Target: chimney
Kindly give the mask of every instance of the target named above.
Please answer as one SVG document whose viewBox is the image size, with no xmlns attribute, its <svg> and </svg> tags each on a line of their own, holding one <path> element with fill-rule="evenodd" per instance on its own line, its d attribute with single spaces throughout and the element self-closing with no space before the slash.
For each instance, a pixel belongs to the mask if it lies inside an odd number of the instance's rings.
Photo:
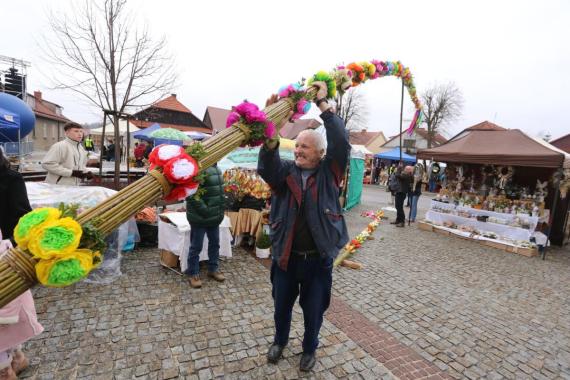
<svg viewBox="0 0 570 380">
<path fill-rule="evenodd" d="M 34 91 L 34 96 L 36 99 L 37 100 L 42 100 L 42 95 L 41 91 Z"/>
<path fill-rule="evenodd" d="M 172 93 L 171 96 L 175 98 L 178 96 L 174 93 Z"/>
</svg>

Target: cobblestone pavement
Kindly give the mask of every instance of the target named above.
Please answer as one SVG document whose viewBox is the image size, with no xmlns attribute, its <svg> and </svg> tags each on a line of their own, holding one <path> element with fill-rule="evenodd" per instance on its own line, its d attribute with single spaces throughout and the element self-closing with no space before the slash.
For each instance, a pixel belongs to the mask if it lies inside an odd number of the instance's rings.
<svg viewBox="0 0 570 380">
<path fill-rule="evenodd" d="M 208 379 L 222 376 L 228 379 L 294 379 L 303 377 L 321 379 L 345 378 L 362 379 L 393 379 L 392 375 L 381 365 L 331 323 L 325 320 L 321 333 L 321 345 L 317 352 L 318 360 L 313 372 L 307 375 L 298 371 L 303 330 L 301 309 L 296 307 L 293 319 L 292 338 L 284 353 L 285 360 L 276 365 L 267 365 L 265 355 L 273 337 L 273 311 L 268 271 L 251 256 L 241 249 L 234 250 L 234 258 L 222 261 L 222 268 L 228 280 L 221 285 L 211 280 L 206 280 L 201 290 L 190 289 L 186 281 L 174 273 L 160 267 L 157 250 L 151 249 L 125 255 L 122 267 L 125 274 L 112 284 L 101 286 L 83 284 L 59 290 L 37 288 L 34 293 L 39 318 L 45 329 L 44 333 L 26 344 L 24 348 L 31 359 L 31 368 L 25 371 L 22 378 L 53 379 L 129 379 L 133 378 L 152 379 L 182 378 L 195 379 Z"/>
<path fill-rule="evenodd" d="M 302 315 L 296 306 L 290 345 L 285 351 L 285 359 L 275 366 L 266 364 L 265 354 L 273 336 L 272 302 L 267 270 L 242 249 L 234 249 L 234 258 L 221 262 L 228 279 L 222 285 L 206 279 L 202 290 L 190 289 L 186 281 L 158 264 L 158 251 L 154 249 L 140 250 L 125 255 L 122 266 L 124 276 L 110 285 L 82 284 L 59 290 L 37 288 L 34 292 L 39 318 L 47 331 L 24 345 L 33 365 L 21 377 L 43 379 L 177 378 L 206 379 L 216 377 L 252 379 L 337 378 L 418 378 L 405 364 L 392 373 L 394 360 L 370 342 L 370 335 L 384 335 L 391 351 L 413 351 L 445 373 L 431 376 L 436 380 L 449 375 L 458 378 L 570 378 L 570 308 L 566 289 L 570 279 L 570 254 L 569 250 L 552 250 L 545 261 L 514 255 L 466 241 L 419 230 L 415 227 L 399 229 L 384 222 L 373 236 L 384 238 L 367 241 L 353 258 L 366 266 L 360 272 L 340 267 L 335 271 L 333 289 L 334 298 L 323 325 L 317 365 L 311 374 L 303 374 L 297 370 L 301 349 Z M 389 205 L 389 194 L 376 187 L 366 186 L 363 195 L 363 204 L 346 214 L 350 233 L 354 237 L 369 221 L 359 216 L 361 211 L 380 208 Z M 420 198 L 420 216 L 429 203 L 429 197 Z"/>
<path fill-rule="evenodd" d="M 366 266 L 362 271 L 343 270 L 335 278 L 334 293 L 379 326 L 416 351 L 455 378 L 498 378 L 517 379 L 570 378 L 570 304 L 567 285 L 570 281 L 570 249 L 551 249 L 544 262 L 538 258 L 529 258 L 482 246 L 472 242 L 419 230 L 414 225 L 401 229 L 384 222 L 374 235 L 385 239 L 368 241 L 354 257 Z M 352 237 L 366 225 L 358 215 L 362 210 L 383 208 L 390 203 L 389 194 L 375 187 L 368 187 L 364 192 L 363 203 L 346 216 Z M 420 216 L 429 205 L 429 196 L 420 198 Z M 386 213 L 393 220 L 396 214 Z"/>
</svg>

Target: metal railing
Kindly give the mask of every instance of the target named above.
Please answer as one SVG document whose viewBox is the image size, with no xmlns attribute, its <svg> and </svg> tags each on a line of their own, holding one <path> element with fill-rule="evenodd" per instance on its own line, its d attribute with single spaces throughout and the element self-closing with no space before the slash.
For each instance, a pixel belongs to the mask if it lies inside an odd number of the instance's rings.
<svg viewBox="0 0 570 380">
<path fill-rule="evenodd" d="M 29 154 L 33 152 L 34 148 L 33 141 L 26 141 L 24 142 L 0 142 L 0 146 L 2 146 L 6 155 L 9 156 L 16 156 Z"/>
</svg>

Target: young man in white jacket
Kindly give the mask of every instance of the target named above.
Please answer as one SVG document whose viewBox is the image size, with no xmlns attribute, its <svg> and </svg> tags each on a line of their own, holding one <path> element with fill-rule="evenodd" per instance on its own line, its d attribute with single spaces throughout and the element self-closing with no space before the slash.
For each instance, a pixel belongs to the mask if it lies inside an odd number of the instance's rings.
<svg viewBox="0 0 570 380">
<path fill-rule="evenodd" d="M 87 152 L 83 146 L 82 142 L 83 134 L 83 128 L 76 124 L 67 123 L 64 127 L 65 135 L 65 139 L 53 145 L 49 150 L 42 162 L 42 167 L 49 172 L 45 181 L 50 184 L 69 185 L 79 185 L 83 178 L 91 179 L 93 176 L 91 172 L 85 170 L 87 162 Z"/>
</svg>

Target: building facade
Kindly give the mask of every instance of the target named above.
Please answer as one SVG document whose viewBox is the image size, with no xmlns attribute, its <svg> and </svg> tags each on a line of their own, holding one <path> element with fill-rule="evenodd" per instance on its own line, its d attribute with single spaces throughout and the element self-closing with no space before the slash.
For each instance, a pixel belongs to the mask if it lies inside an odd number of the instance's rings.
<svg viewBox="0 0 570 380">
<path fill-rule="evenodd" d="M 32 142 L 34 151 L 47 151 L 55 143 L 63 139 L 65 137 L 63 126 L 68 123 L 73 123 L 79 126 L 79 124 L 74 122 L 63 115 L 63 108 L 57 104 L 43 99 L 41 91 L 35 91 L 33 95 L 27 94 L 26 100 L 27 104 L 31 107 L 35 115 L 36 119 L 35 127 L 29 135 L 24 138 L 22 142 Z"/>
</svg>

